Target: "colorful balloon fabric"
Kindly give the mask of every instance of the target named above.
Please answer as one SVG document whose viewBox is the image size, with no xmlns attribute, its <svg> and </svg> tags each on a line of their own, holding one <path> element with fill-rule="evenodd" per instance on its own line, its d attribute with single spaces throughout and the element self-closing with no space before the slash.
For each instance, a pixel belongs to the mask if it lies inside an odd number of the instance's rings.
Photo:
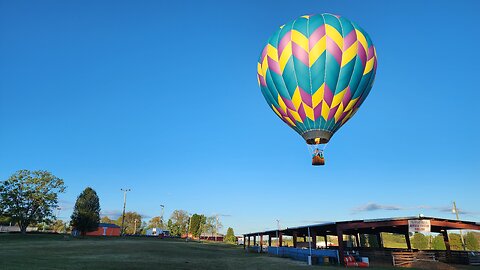
<svg viewBox="0 0 480 270">
<path fill-rule="evenodd" d="M 286 123 L 302 136 L 310 144 L 326 143 L 335 132 L 353 116 L 369 94 L 374 81 L 377 62 L 375 47 L 367 33 L 357 25 L 345 18 L 330 14 L 318 14 L 320 15 L 303 16 L 281 27 L 269 38 L 268 43 L 264 48 L 258 62 L 258 79 L 262 93 L 272 110 Z"/>
</svg>

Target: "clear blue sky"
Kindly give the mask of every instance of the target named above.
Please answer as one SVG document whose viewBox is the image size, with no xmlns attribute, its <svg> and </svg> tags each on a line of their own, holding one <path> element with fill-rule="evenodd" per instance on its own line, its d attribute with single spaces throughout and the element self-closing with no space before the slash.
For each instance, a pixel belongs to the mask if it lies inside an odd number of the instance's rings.
<svg viewBox="0 0 480 270">
<path fill-rule="evenodd" d="M 219 213 L 231 215 L 222 219 L 225 226 L 233 226 L 237 233 L 274 228 L 279 218 L 283 227 L 325 221 L 415 215 L 420 214 L 453 218 L 446 210 L 455 199 L 465 219 L 480 221 L 480 163 L 479 92 L 480 32 L 478 17 L 479 1 L 273 1 L 156 1 L 8 1 L 0 0 L 0 179 L 5 179 L 19 169 L 45 169 L 64 179 L 68 188 L 66 194 L 61 195 L 62 217 L 67 219 L 77 195 L 89 185 L 99 193 L 103 214 L 118 214 L 122 206 L 122 186 L 133 189 L 128 195 L 127 210 L 137 211 L 149 218 L 160 214 L 160 204 L 165 204 L 167 217 L 175 209 L 207 214 Z M 268 37 L 279 26 L 301 15 L 325 12 L 342 15 L 359 24 L 369 33 L 377 49 L 378 67 L 375 85 L 369 97 L 355 117 L 334 136 L 326 151 L 327 165 L 321 168 L 311 167 L 307 148 L 301 137 L 281 122 L 267 106 L 258 86 L 256 75 L 257 59 Z"/>
</svg>

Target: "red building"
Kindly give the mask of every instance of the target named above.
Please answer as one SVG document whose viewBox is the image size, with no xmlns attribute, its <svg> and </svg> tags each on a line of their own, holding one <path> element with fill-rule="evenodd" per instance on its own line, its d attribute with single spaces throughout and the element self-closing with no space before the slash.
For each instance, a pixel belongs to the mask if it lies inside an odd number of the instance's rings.
<svg viewBox="0 0 480 270">
<path fill-rule="evenodd" d="M 106 223 L 99 223 L 97 230 L 91 232 L 87 232 L 85 236 L 120 236 L 121 232 L 121 228 L 118 226 L 114 224 Z M 75 235 L 81 235 L 79 234 L 81 233 L 76 230 L 75 229 L 72 233 Z"/>
</svg>

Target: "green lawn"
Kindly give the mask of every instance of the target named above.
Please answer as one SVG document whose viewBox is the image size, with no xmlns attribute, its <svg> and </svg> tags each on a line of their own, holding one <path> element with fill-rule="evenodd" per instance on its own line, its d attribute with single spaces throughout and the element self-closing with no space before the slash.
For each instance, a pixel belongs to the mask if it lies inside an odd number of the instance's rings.
<svg viewBox="0 0 480 270">
<path fill-rule="evenodd" d="M 95 237 L 79 238 L 66 237 L 59 235 L 34 235 L 0 234 L 0 269 L 87 269 L 91 270 L 102 269 L 268 269 L 305 269 L 310 268 L 305 263 L 282 258 L 273 257 L 263 254 L 245 253 L 242 247 L 221 244 L 188 242 L 177 240 L 169 240 L 153 238 L 101 238 Z M 314 269 L 345 269 L 338 267 L 327 267 L 315 266 Z M 369 268 L 377 270 L 390 268 Z"/>
</svg>

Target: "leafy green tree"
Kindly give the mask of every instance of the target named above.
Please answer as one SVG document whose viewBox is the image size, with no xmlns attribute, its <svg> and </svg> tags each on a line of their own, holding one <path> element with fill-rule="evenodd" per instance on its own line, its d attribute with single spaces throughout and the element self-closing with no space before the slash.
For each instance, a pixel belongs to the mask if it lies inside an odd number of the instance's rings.
<svg viewBox="0 0 480 270">
<path fill-rule="evenodd" d="M 411 243 L 415 249 L 424 250 L 428 248 L 428 241 L 425 235 L 424 235 L 420 233 L 415 233 L 411 241 Z"/>
<path fill-rule="evenodd" d="M 235 244 L 236 242 L 236 238 L 234 234 L 233 228 L 229 227 L 227 230 L 227 232 L 225 238 L 224 237 L 224 242 L 232 244 Z"/>
<path fill-rule="evenodd" d="M 164 223 L 161 217 L 160 216 L 156 216 L 149 220 L 147 227 L 148 229 L 155 228 L 159 228 L 163 229 L 165 228 Z"/>
<path fill-rule="evenodd" d="M 191 218 L 189 231 L 194 237 L 198 237 L 201 235 L 205 222 L 206 218 L 204 215 L 194 214 Z"/>
<path fill-rule="evenodd" d="M 115 224 L 116 222 L 116 221 L 111 219 L 107 216 L 105 216 L 101 218 L 100 221 L 102 223 Z"/>
<path fill-rule="evenodd" d="M 0 185 L 0 203 L 3 209 L 3 214 L 11 218 L 12 223 L 18 223 L 22 234 L 25 234 L 28 226 L 33 223 L 38 223 L 46 221 L 53 217 L 53 210 L 57 206 L 58 200 L 58 193 L 64 193 L 66 188 L 63 180 L 46 171 L 41 170 L 35 171 L 23 170 L 19 170 Z"/>
<path fill-rule="evenodd" d="M 167 223 L 167 228 L 169 231 L 170 235 L 175 236 L 181 235 L 180 234 L 179 229 L 176 228 L 176 223 L 175 225 L 171 219 L 169 219 Z M 178 230 L 178 235 L 177 233 Z"/>
<path fill-rule="evenodd" d="M 211 234 L 212 237 L 214 235 L 216 231 L 216 227 L 215 225 L 216 221 L 215 216 L 206 217 L 206 218 L 204 226 L 203 231 L 205 234 Z"/>
<path fill-rule="evenodd" d="M 4 216 L 0 215 L 0 225 L 10 225 L 11 221 L 12 222 L 10 217 L 6 216 Z"/>
<path fill-rule="evenodd" d="M 211 216 L 206 218 L 204 228 L 204 232 L 208 234 L 211 234 L 212 237 L 216 235 L 221 228 L 223 228 L 223 227 L 222 223 L 218 220 L 217 220 L 216 216 Z"/>
<path fill-rule="evenodd" d="M 142 221 L 140 226 L 141 227 L 137 229 L 137 234 L 144 235 L 145 235 L 148 228 L 148 226 L 146 222 Z"/>
<path fill-rule="evenodd" d="M 125 215 L 124 224 L 124 228 L 123 230 L 125 234 L 128 234 L 132 235 L 137 233 L 141 231 L 142 230 L 141 225 L 142 227 L 142 218 L 140 214 L 136 212 L 126 212 Z M 116 224 L 120 226 L 121 226 L 122 222 L 122 216 L 121 216 L 117 219 Z"/>
<path fill-rule="evenodd" d="M 472 232 L 468 232 L 465 237 L 465 240 L 466 248 L 471 251 L 475 251 L 479 250 L 479 244 L 477 239 L 476 238 L 474 233 Z"/>
<path fill-rule="evenodd" d="M 446 250 L 446 249 L 444 241 L 443 235 L 439 234 L 440 235 L 435 236 L 432 241 L 432 249 L 435 250 Z"/>
<path fill-rule="evenodd" d="M 72 214 L 70 223 L 72 227 L 81 232 L 82 236 L 86 234 L 86 232 L 95 231 L 98 227 L 100 220 L 100 206 L 99 199 L 96 192 L 92 188 L 88 187 L 77 197 L 75 205 L 74 210 Z"/>
<path fill-rule="evenodd" d="M 169 229 L 171 235 L 176 236 L 180 236 L 185 233 L 187 232 L 187 228 L 189 224 L 189 216 L 187 212 L 183 210 L 175 210 L 172 214 L 169 220 L 170 224 Z"/>
<path fill-rule="evenodd" d="M 67 228 L 67 227 L 66 223 L 61 220 L 58 220 L 58 219 L 50 226 L 51 230 L 52 230 L 57 233 L 62 233 L 66 232 Z"/>
</svg>

